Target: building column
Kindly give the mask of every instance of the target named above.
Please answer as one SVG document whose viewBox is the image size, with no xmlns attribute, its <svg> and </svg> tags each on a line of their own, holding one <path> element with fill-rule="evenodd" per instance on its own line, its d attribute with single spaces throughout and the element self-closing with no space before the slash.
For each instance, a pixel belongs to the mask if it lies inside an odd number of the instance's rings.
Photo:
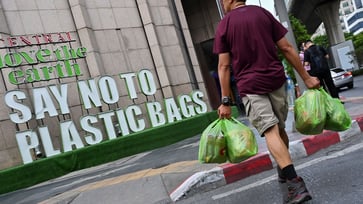
<svg viewBox="0 0 363 204">
<path fill-rule="evenodd" d="M 82 46 L 87 48 L 87 57 L 85 58 L 88 68 L 89 72 L 89 76 L 94 77 L 98 77 L 105 74 L 105 72 L 97 43 L 97 40 L 95 39 L 95 35 L 90 19 L 91 19 L 88 12 L 85 0 L 67 0 L 70 8 L 71 14 L 73 18 L 76 29 L 76 31 Z"/>
<path fill-rule="evenodd" d="M 298 47 L 292 29 L 291 22 L 290 22 L 288 14 L 286 5 L 284 0 L 275 0 L 275 8 L 276 10 L 281 23 L 288 29 L 288 34 L 287 32 L 286 37 L 296 50 L 298 51 Z M 299 87 L 301 91 L 301 93 L 307 89 L 304 82 L 300 76 L 294 68 L 295 77 L 297 81 Z"/>
<path fill-rule="evenodd" d="M 329 41 L 330 45 L 333 45 L 338 44 L 345 41 L 343 30 L 342 30 L 340 21 L 339 16 L 340 0 L 333 0 L 335 1 L 330 1 L 317 6 L 315 10 L 316 13 L 320 18 L 323 21 Z"/>
<path fill-rule="evenodd" d="M 135 0 L 141 18 L 142 24 L 151 54 L 155 68 L 155 74 L 156 74 L 160 84 L 160 87 L 163 98 L 168 98 L 173 96 L 174 92 L 172 88 L 172 83 L 170 79 L 171 78 L 168 69 L 161 45 L 160 38 L 157 33 L 157 25 L 155 24 L 150 6 L 150 2 L 143 0 Z"/>
</svg>

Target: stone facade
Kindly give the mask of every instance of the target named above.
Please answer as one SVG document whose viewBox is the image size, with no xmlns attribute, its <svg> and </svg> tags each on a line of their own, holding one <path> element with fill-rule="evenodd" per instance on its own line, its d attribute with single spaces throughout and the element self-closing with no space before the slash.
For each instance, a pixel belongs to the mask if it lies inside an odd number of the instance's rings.
<svg viewBox="0 0 363 204">
<path fill-rule="evenodd" d="M 219 16 L 215 1 L 187 0 L 67 0 L 0 0 L 0 54 L 2 62 L 0 84 L 0 156 L 0 170 L 22 164 L 22 160 L 15 135 L 19 132 L 30 130 L 38 131 L 39 127 L 48 127 L 54 149 L 62 149 L 59 122 L 80 118 L 84 115 L 96 114 L 122 108 L 136 104 L 144 104 L 149 101 L 162 101 L 166 98 L 177 97 L 182 94 L 188 94 L 195 90 L 201 90 L 204 94 L 203 99 L 211 109 L 205 81 L 210 79 L 208 68 L 203 72 L 200 62 L 200 56 L 196 52 L 195 45 L 202 42 L 213 38 L 215 26 L 219 20 Z M 109 76 L 116 82 L 119 92 L 119 99 L 117 103 L 109 104 L 103 102 L 101 107 L 85 108 L 80 97 L 81 90 L 76 89 L 78 81 L 97 80 L 104 76 Z M 39 119 L 35 119 L 34 106 L 34 89 L 47 88 L 53 85 L 59 86 L 67 83 L 69 112 L 50 117 L 46 111 L 45 116 Z M 144 69 L 149 69 L 156 80 L 157 92 L 151 96 L 147 96 L 136 86 L 137 98 L 131 100 L 127 88 L 120 78 L 120 73 L 137 73 Z M 10 118 L 10 114 L 18 112 L 15 107 L 9 107 L 5 101 L 5 94 L 15 90 L 25 93 L 24 99 L 20 97 L 16 99 L 32 109 L 32 118 L 23 123 L 14 123 Z M 70 59 L 68 65 L 75 73 L 78 66 L 80 74 L 60 77 L 55 72 L 57 63 L 61 63 L 58 68 L 64 71 L 66 66 L 62 60 L 56 60 L 54 54 L 47 54 L 47 50 L 54 51 L 58 49 L 60 54 L 63 48 L 79 50 L 77 57 Z M 16 69 L 25 74 L 28 69 L 38 70 L 44 75 L 43 69 L 48 70 L 49 77 L 40 76 L 37 80 L 19 81 L 27 78 L 13 73 Z M 16 64 L 18 56 L 26 60 L 23 53 L 34 54 L 41 49 L 40 56 L 37 63 L 26 63 Z M 45 152 L 41 145 L 33 153 L 34 160 L 36 151 Z M 76 128 L 80 130 L 80 121 L 74 120 Z M 82 57 L 82 48 L 86 48 L 86 57 Z M 86 133 L 81 131 L 82 140 Z M 47 58 L 43 64 L 38 61 Z M 8 65 L 5 58 L 8 53 Z M 16 77 L 11 81 L 11 74 Z M 60 112 L 61 106 L 55 108 Z M 47 43 L 39 42 L 45 39 Z M 69 36 L 69 41 L 65 40 Z"/>
</svg>

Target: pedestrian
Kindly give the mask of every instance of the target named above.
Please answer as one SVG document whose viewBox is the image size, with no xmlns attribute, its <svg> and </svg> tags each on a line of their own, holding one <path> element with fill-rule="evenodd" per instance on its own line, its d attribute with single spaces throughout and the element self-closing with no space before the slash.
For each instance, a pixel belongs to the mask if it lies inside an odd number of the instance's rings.
<svg viewBox="0 0 363 204">
<path fill-rule="evenodd" d="M 304 62 L 305 66 L 310 66 L 311 70 L 310 68 L 309 74 L 312 76 L 318 77 L 320 81 L 321 85 L 333 98 L 338 98 L 339 100 L 339 96 L 338 91 L 334 84 L 329 67 L 328 62 L 329 55 L 328 54 L 326 50 L 321 46 L 315 45 L 311 40 L 307 40 L 305 43 Z"/>
<path fill-rule="evenodd" d="M 303 44 L 302 42 L 300 48 L 299 57 L 301 62 L 304 66 L 305 70 L 308 71 L 309 74 L 310 69 L 311 69 L 309 64 L 305 64 L 304 59 L 305 45 L 304 41 Z"/>
<path fill-rule="evenodd" d="M 219 118 L 231 118 L 230 96 L 231 95 L 230 82 L 230 65 L 232 65 L 233 72 L 237 87 L 245 108 L 246 114 L 261 136 L 265 138 L 268 148 L 278 165 L 278 180 L 282 183 L 286 183 L 289 191 L 286 203 L 301 203 L 312 198 L 308 191 L 302 178 L 297 175 L 288 150 L 289 139 L 285 130 L 285 121 L 287 117 L 288 107 L 286 88 L 286 78 L 282 62 L 278 59 L 277 46 L 285 57 L 294 67 L 308 88 L 318 88 L 320 84 L 319 80 L 315 77 L 311 77 L 306 71 L 301 63 L 297 52 L 285 37 L 287 30 L 282 24 L 277 21 L 273 15 L 266 10 L 260 7 L 251 5 L 245 5 L 246 0 L 221 0 L 222 5 L 226 15 L 224 17 L 218 25 L 216 31 L 213 51 L 218 55 L 218 72 L 221 86 L 222 102 L 218 109 Z"/>
</svg>

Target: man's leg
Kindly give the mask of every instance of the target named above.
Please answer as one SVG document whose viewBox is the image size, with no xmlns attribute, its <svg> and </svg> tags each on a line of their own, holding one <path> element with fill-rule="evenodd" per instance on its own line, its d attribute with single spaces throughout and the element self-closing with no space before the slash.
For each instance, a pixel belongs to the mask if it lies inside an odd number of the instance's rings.
<svg viewBox="0 0 363 204">
<path fill-rule="evenodd" d="M 287 134 L 284 128 L 279 128 L 279 134 L 284 143 L 287 147 L 288 149 L 289 147 L 289 139 Z"/>
<path fill-rule="evenodd" d="M 327 88 L 329 91 L 329 92 L 333 98 L 338 98 L 339 100 L 339 94 L 337 89 L 334 84 L 330 71 L 328 71 L 328 72 L 324 74 L 324 79 L 323 79 Z"/>
<path fill-rule="evenodd" d="M 280 131 L 279 130 L 278 125 L 274 125 L 274 126 L 270 128 L 264 133 L 266 141 L 267 146 L 270 152 L 281 169 L 282 169 L 287 166 L 292 164 L 292 162 L 287 146 L 280 135 Z"/>
<path fill-rule="evenodd" d="M 286 146 L 288 149 L 289 143 L 289 139 L 286 133 L 285 128 L 285 122 L 287 118 L 288 112 L 288 106 L 286 90 L 286 84 L 279 89 L 269 94 L 269 100 L 272 107 L 273 113 L 278 120 L 279 135 Z M 278 182 L 281 183 L 286 183 L 286 179 L 283 175 L 282 177 L 282 171 L 278 164 L 277 166 L 278 178 Z M 262 105 L 266 106 L 266 103 Z"/>
<path fill-rule="evenodd" d="M 287 148 L 289 148 L 289 139 L 287 134 L 284 128 L 279 128 L 279 134 L 282 140 L 283 141 Z M 281 183 L 286 183 L 286 178 L 282 175 L 282 171 L 279 165 L 277 165 L 278 178 L 278 182 Z"/>
<path fill-rule="evenodd" d="M 288 196 L 285 202 L 289 204 L 297 203 L 301 203 L 308 200 L 311 200 L 312 198 L 308 191 L 302 178 L 297 176 L 295 169 L 292 163 L 291 157 L 287 146 L 284 142 L 282 138 L 284 136 L 280 136 L 280 131 L 277 124 L 270 128 L 264 133 L 266 140 L 267 146 L 270 152 L 279 166 L 282 170 L 282 174 L 287 180 Z"/>
<path fill-rule="evenodd" d="M 305 200 L 311 199 L 311 197 L 307 190 L 303 181 L 300 177 L 297 177 L 288 149 L 288 138 L 285 130 L 285 126 L 284 122 L 287 118 L 288 110 L 285 85 L 277 90 L 267 95 L 247 95 L 242 98 L 246 110 L 246 114 L 261 136 L 265 137 L 267 146 L 272 155 L 276 161 L 279 167 L 282 167 L 281 174 L 286 182 L 289 192 L 287 200 L 287 203 L 299 203 Z"/>
<path fill-rule="evenodd" d="M 278 181 L 280 189 L 283 194 L 283 201 L 289 200 L 288 199 L 288 194 L 284 192 L 288 192 L 287 186 L 286 183 L 287 179 L 283 176 L 281 168 L 280 168 L 278 164 L 276 168 L 277 169 L 278 175 Z M 287 147 L 288 149 L 289 147 L 289 139 L 287 134 L 285 130 L 285 128 L 280 128 L 279 126 L 279 132 L 280 136 L 284 143 Z"/>
</svg>

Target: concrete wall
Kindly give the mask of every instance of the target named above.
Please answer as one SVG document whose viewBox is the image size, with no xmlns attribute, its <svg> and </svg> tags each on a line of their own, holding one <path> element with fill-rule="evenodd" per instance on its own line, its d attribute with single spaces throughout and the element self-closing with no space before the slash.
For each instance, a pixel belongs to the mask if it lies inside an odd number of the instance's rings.
<svg viewBox="0 0 363 204">
<path fill-rule="evenodd" d="M 212 107 L 216 110 L 220 104 L 220 95 L 218 86 L 215 79 L 211 74 L 217 70 L 218 57 L 212 53 L 213 42 L 216 28 L 220 20 L 220 16 L 216 2 L 216 0 L 183 0 L 182 2 L 184 10 L 187 23 L 189 27 L 191 37 L 194 44 L 196 48 L 197 52 L 198 59 L 204 82 L 208 88 L 206 91 L 207 94 Z"/>
<path fill-rule="evenodd" d="M 208 15 L 214 9 L 208 9 L 199 14 L 196 10 L 189 10 L 187 15 L 191 15 L 193 19 L 200 19 L 190 26 L 192 32 L 190 33 L 181 0 L 172 1 L 168 0 L 17 0 L 0 0 L 0 38 L 4 39 L 10 36 L 32 35 L 43 33 L 69 32 L 75 40 L 66 44 L 71 47 L 87 47 L 87 58 L 73 60 L 81 67 L 82 76 L 64 78 L 54 77 L 50 80 L 16 85 L 9 83 L 7 77 L 12 68 L 1 68 L 0 90 L 0 170 L 22 164 L 21 158 L 15 136 L 16 132 L 28 129 L 36 129 L 40 126 L 49 126 L 53 143 L 55 149 L 61 149 L 61 142 L 58 125 L 59 121 L 70 120 L 86 114 L 95 114 L 134 104 L 142 104 L 150 100 L 161 101 L 165 98 L 176 97 L 181 94 L 188 94 L 195 89 L 206 91 L 202 75 L 194 48 L 194 43 L 210 38 L 214 35 L 214 30 L 217 20 L 214 15 Z M 130 100 L 126 88 L 120 88 L 120 100 L 116 105 L 104 105 L 100 108 L 95 108 L 86 110 L 82 105 L 76 85 L 77 81 L 99 78 L 106 75 L 119 80 L 119 73 L 136 72 L 145 68 L 151 70 L 155 79 L 157 79 L 157 93 L 152 97 L 146 96 L 138 89 L 138 99 Z M 15 124 L 9 120 L 9 114 L 13 111 L 4 104 L 4 94 L 12 90 L 22 90 L 29 94 L 29 99 L 23 102 L 31 106 L 32 91 L 33 88 L 65 83 L 70 87 L 68 91 L 71 113 L 39 120 L 33 119 L 23 124 Z M 29 51 L 33 49 L 46 49 L 55 50 L 63 44 L 47 44 L 18 48 L 0 49 L 1 57 L 10 52 Z M 203 24 L 204 21 L 212 17 L 212 23 Z M 213 7 L 212 1 L 208 1 L 207 9 Z M 30 67 L 24 66 L 19 68 L 24 70 Z M 208 103 L 207 94 L 203 99 Z M 125 84 L 118 84 L 119 88 Z M 52 66 L 51 62 L 46 66 Z M 81 125 L 76 122 L 76 126 Z"/>
<path fill-rule="evenodd" d="M 183 3 L 185 10 L 185 15 L 188 20 L 190 32 L 191 33 L 193 42 L 197 44 L 198 43 L 214 38 L 216 27 L 220 20 L 220 16 L 218 10 L 215 0 L 210 0 L 206 1 L 200 0 L 184 0 Z"/>
</svg>

